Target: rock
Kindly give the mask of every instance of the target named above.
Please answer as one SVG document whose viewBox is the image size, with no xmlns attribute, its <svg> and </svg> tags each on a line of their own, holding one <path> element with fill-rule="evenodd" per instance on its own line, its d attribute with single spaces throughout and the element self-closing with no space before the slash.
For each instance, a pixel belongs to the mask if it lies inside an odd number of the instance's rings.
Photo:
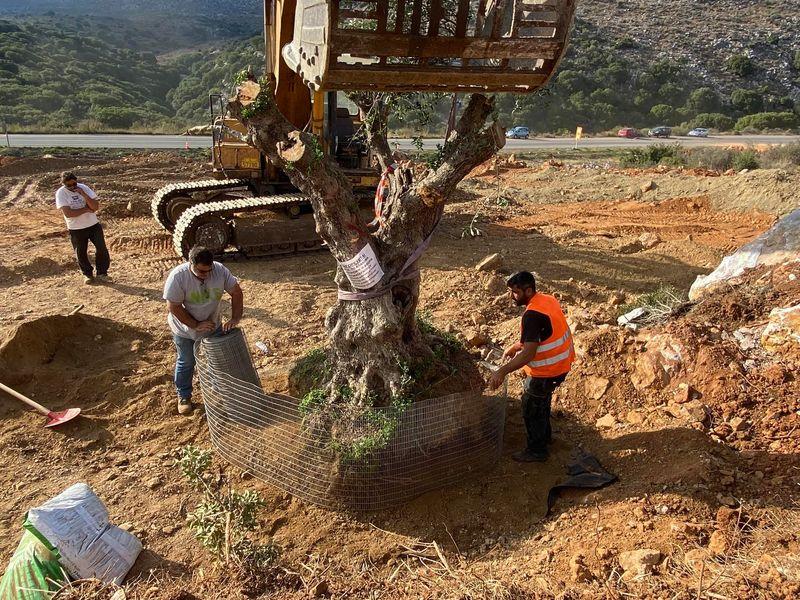
<svg viewBox="0 0 800 600">
<path fill-rule="evenodd" d="M 584 385 L 586 396 L 594 400 L 598 400 L 605 394 L 611 382 L 606 378 L 594 376 L 589 376 Z"/>
<path fill-rule="evenodd" d="M 708 423 L 710 415 L 710 411 L 707 406 L 697 401 L 692 401 L 692 402 L 682 405 L 681 410 L 682 414 L 692 422 L 697 423 L 704 424 L 704 425 Z"/>
<path fill-rule="evenodd" d="M 554 552 L 550 549 L 544 549 L 535 556 L 534 559 L 537 563 L 542 564 L 546 564 L 552 561 L 554 556 Z"/>
<path fill-rule="evenodd" d="M 487 335 L 479 331 L 473 330 L 469 330 L 464 332 L 464 336 L 468 345 L 472 347 L 477 348 L 485 345 L 489 343 L 490 339 Z"/>
<path fill-rule="evenodd" d="M 609 296 L 607 303 L 611 306 L 619 306 L 625 303 L 626 298 L 625 294 L 619 291 L 613 291 Z"/>
<path fill-rule="evenodd" d="M 610 429 L 614 427 L 617 423 L 616 418 L 612 414 L 608 413 L 596 421 L 596 427 L 602 429 Z"/>
<path fill-rule="evenodd" d="M 800 258 L 800 209 L 796 209 L 777 222 L 774 226 L 757 238 L 723 259 L 719 266 L 710 274 L 706 276 L 699 276 L 691 287 L 689 294 L 690 300 L 696 300 L 705 295 L 724 282 L 735 283 L 733 280 L 743 274 L 747 269 L 751 269 L 761 265 L 773 265 L 782 264 Z"/>
<path fill-rule="evenodd" d="M 622 552 L 619 556 L 619 563 L 623 570 L 623 578 L 628 579 L 649 574 L 653 572 L 654 568 L 662 561 L 662 555 L 660 551 L 652 549 L 641 549 L 632 551 Z"/>
<path fill-rule="evenodd" d="M 730 539 L 729 541 L 729 536 L 726 532 L 719 530 L 715 530 L 710 537 L 707 549 L 712 554 L 717 556 L 726 553 L 729 547 Z"/>
<path fill-rule="evenodd" d="M 482 313 L 476 312 L 471 314 L 471 319 L 474 325 L 478 326 L 487 324 L 487 319 Z"/>
<path fill-rule="evenodd" d="M 744 431 L 748 429 L 748 423 L 743 419 L 739 417 L 733 417 L 728 423 L 731 428 L 735 432 Z"/>
<path fill-rule="evenodd" d="M 641 245 L 644 250 L 648 250 L 653 248 L 660 244 L 662 240 L 657 234 L 650 232 L 644 232 L 637 240 Z"/>
<path fill-rule="evenodd" d="M 765 350 L 789 363 L 800 365 L 800 304 L 785 308 L 774 308 L 769 315 L 769 321 L 761 336 L 760 341 Z"/>
<path fill-rule="evenodd" d="M 496 274 L 491 274 L 486 280 L 483 287 L 487 293 L 493 296 L 497 296 L 508 292 L 508 288 L 506 284 L 506 280 L 502 277 Z"/>
<path fill-rule="evenodd" d="M 142 343 L 142 341 L 138 339 L 131 341 L 130 351 L 133 353 L 136 353 L 140 351 Z"/>
<path fill-rule="evenodd" d="M 622 254 L 631 254 L 641 252 L 644 248 L 637 238 L 637 240 L 627 241 L 623 240 L 615 245 L 614 250 Z"/>
<path fill-rule="evenodd" d="M 666 372 L 651 355 L 646 353 L 640 356 L 636 361 L 633 373 L 631 375 L 631 382 L 636 390 L 642 391 L 648 388 L 654 387 L 659 389 L 668 383 L 669 378 Z"/>
<path fill-rule="evenodd" d="M 640 411 L 632 410 L 627 413 L 626 418 L 627 422 L 633 425 L 640 425 L 644 423 L 645 419 L 644 415 Z"/>
<path fill-rule="evenodd" d="M 592 572 L 588 568 L 585 563 L 585 556 L 579 552 L 571 558 L 569 562 L 571 576 L 574 582 L 583 583 L 593 580 Z"/>
<path fill-rule="evenodd" d="M 642 193 L 646 193 L 650 191 L 655 190 L 658 186 L 652 179 L 644 184 L 639 188 Z"/>
<path fill-rule="evenodd" d="M 503 267 L 503 262 L 502 257 L 499 253 L 495 253 L 486 257 L 478 263 L 475 267 L 477 271 L 494 271 L 498 270 Z"/>
<path fill-rule="evenodd" d="M 317 598 L 322 597 L 329 596 L 330 594 L 329 584 L 326 580 L 322 580 L 317 583 L 312 589 L 312 595 Z"/>
<path fill-rule="evenodd" d="M 732 508 L 736 508 L 739 504 L 737 500 L 732 496 L 728 496 L 718 495 L 717 498 L 720 503 L 725 506 Z"/>
<path fill-rule="evenodd" d="M 673 398 L 675 402 L 679 404 L 683 404 L 688 402 L 692 400 L 695 394 L 695 390 L 687 383 L 680 383 L 675 389 L 673 394 Z"/>
<path fill-rule="evenodd" d="M 153 490 L 161 486 L 162 483 L 159 477 L 154 477 L 150 479 L 144 484 L 150 489 Z"/>
<path fill-rule="evenodd" d="M 704 548 L 696 548 L 686 552 L 684 556 L 686 564 L 696 571 L 700 571 L 703 570 L 703 563 L 709 560 L 710 556 L 708 551 Z"/>
<path fill-rule="evenodd" d="M 124 522 L 117 527 L 122 530 L 128 532 L 132 532 L 135 530 L 135 526 L 133 523 L 129 522 Z"/>
</svg>

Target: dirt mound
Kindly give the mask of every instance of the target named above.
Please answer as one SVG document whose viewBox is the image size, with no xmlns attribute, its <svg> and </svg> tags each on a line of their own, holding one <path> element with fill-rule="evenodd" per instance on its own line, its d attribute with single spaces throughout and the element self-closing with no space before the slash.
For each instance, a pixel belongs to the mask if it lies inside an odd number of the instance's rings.
<svg viewBox="0 0 800 600">
<path fill-rule="evenodd" d="M 55 376 L 61 380 L 90 366 L 93 371 L 127 362 L 126 357 L 134 340 L 150 337 L 145 333 L 103 318 L 78 314 L 70 316 L 53 315 L 22 322 L 3 336 L 0 346 L 0 370 L 9 384 L 18 385 Z"/>
<path fill-rule="evenodd" d="M 580 375 L 569 379 L 563 390 L 563 402 L 570 408 L 586 407 L 588 395 L 593 419 L 604 419 L 602 426 L 612 429 L 647 424 L 681 423 L 707 433 L 717 442 L 723 441 L 739 450 L 800 452 L 800 382 L 793 367 L 783 355 L 770 353 L 761 346 L 761 335 L 774 308 L 794 306 L 800 303 L 800 263 L 791 263 L 774 269 L 761 268 L 750 272 L 739 287 L 720 290 L 694 305 L 686 314 L 663 325 L 636 333 L 608 326 L 577 336 L 580 359 L 576 372 Z"/>
</svg>

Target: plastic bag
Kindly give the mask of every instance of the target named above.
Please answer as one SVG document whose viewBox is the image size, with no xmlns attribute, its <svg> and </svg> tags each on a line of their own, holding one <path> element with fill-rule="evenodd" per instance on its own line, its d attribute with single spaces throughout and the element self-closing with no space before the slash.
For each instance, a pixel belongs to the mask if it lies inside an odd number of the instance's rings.
<svg viewBox="0 0 800 600">
<path fill-rule="evenodd" d="M 60 557 L 58 552 L 46 539 L 43 535 L 39 532 L 26 520 L 24 527 L 25 531 L 19 544 L 0 582 L 0 598 L 4 600 L 49 600 L 52 596 L 66 580 L 66 575 L 59 562 Z"/>
</svg>

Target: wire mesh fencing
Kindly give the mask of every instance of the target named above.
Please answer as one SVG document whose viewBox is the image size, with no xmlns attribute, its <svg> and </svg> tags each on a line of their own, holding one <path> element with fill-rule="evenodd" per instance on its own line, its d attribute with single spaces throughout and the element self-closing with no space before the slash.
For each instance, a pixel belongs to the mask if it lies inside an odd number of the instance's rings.
<svg viewBox="0 0 800 600">
<path fill-rule="evenodd" d="M 198 373 L 213 447 L 226 460 L 266 482 L 299 498 L 328 508 L 358 511 L 380 510 L 401 504 L 429 491 L 461 482 L 466 478 L 489 469 L 498 461 L 502 448 L 506 411 L 506 397 L 464 393 L 420 401 L 403 407 L 338 407 L 321 417 L 294 397 L 262 391 L 245 339 L 240 329 L 226 335 L 204 339 L 195 346 Z"/>
</svg>

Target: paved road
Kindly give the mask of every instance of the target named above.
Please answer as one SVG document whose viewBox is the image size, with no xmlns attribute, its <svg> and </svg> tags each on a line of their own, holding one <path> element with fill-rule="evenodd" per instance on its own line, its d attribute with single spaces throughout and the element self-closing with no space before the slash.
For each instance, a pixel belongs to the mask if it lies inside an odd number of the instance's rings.
<svg viewBox="0 0 800 600">
<path fill-rule="evenodd" d="M 166 135 L 59 135 L 11 134 L 8 141 L 12 147 L 69 147 L 94 148 L 162 149 L 191 148 L 208 148 L 212 144 L 209 137 L 170 136 Z M 585 138 L 578 143 L 580 148 L 623 148 L 635 146 L 645 146 L 658 141 L 681 144 L 689 146 L 742 144 L 746 145 L 777 144 L 800 142 L 800 136 L 741 135 L 743 136 L 714 136 L 707 138 L 673 137 L 668 140 L 604 138 Z M 527 140 L 508 140 L 506 146 L 507 151 L 527 151 L 541 149 L 570 148 L 574 147 L 574 140 L 570 138 L 534 138 Z M 401 149 L 412 149 L 411 139 L 392 140 L 392 144 L 397 143 Z M 436 145 L 444 142 L 440 139 L 428 139 L 423 141 L 425 149 L 435 149 Z M 0 146 L 6 146 L 6 138 L 0 133 Z"/>
</svg>

